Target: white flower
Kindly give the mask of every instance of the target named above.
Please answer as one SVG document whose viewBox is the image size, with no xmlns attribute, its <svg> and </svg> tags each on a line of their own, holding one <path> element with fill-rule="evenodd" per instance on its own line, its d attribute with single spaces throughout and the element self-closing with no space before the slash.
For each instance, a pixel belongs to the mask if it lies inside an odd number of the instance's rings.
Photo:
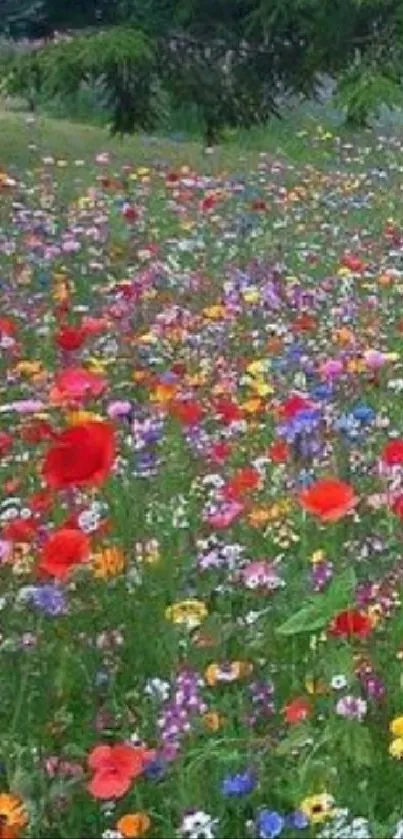
<svg viewBox="0 0 403 839">
<path fill-rule="evenodd" d="M 145 693 L 149 696 L 158 701 L 163 702 L 167 700 L 169 696 L 170 692 L 170 686 L 169 682 L 158 677 L 148 679 L 145 688 Z"/>
<path fill-rule="evenodd" d="M 185 814 L 178 832 L 180 837 L 184 839 L 214 839 L 214 830 L 219 821 L 213 818 L 208 814 L 203 811 L 197 811 L 186 815 Z"/>
<path fill-rule="evenodd" d="M 336 705 L 336 713 L 341 716 L 350 719 L 354 719 L 360 721 L 362 721 L 366 714 L 367 710 L 367 702 L 361 698 L 350 695 L 348 695 L 339 699 Z"/>
<path fill-rule="evenodd" d="M 394 834 L 393 835 L 393 839 L 403 839 L 403 820 L 400 820 L 396 825 Z"/>
<path fill-rule="evenodd" d="M 345 675 L 341 674 L 338 674 L 331 678 L 331 688 L 338 691 L 343 689 L 347 686 L 348 682 L 348 681 Z"/>
</svg>

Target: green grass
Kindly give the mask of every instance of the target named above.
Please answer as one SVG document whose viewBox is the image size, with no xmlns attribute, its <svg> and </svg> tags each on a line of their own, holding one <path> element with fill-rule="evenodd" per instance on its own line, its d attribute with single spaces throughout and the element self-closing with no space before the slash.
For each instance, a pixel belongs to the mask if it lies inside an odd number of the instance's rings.
<svg viewBox="0 0 403 839">
<path fill-rule="evenodd" d="M 315 115 L 296 115 L 246 135 L 239 131 L 207 156 L 199 143 L 147 137 L 113 139 L 102 129 L 5 111 L 0 111 L 0 168 L 16 180 L 14 189 L 0 189 L 0 316 L 15 322 L 17 345 L 0 349 L 2 404 L 34 398 L 45 402 L 38 418 L 14 412 L 1 414 L 1 431 L 12 436 L 1 457 L 0 538 L 11 541 L 4 510 L 12 495 L 19 516 L 33 510 L 40 532 L 0 567 L 0 732 L 2 737 L 0 793 L 18 794 L 29 815 L 26 836 L 59 839 L 104 836 L 125 813 L 146 812 L 151 820 L 149 839 L 178 836 L 186 811 L 201 810 L 216 818 L 215 837 L 246 839 L 263 808 L 288 816 L 312 796 L 329 793 L 338 807 L 369 819 L 372 835 L 392 836 L 401 812 L 402 764 L 389 755 L 390 721 L 401 714 L 401 519 L 387 507 L 372 511 L 367 498 L 388 488 L 388 478 L 378 476 L 377 463 L 389 436 L 403 437 L 400 394 L 402 266 L 401 259 L 403 141 L 397 136 L 351 135 Z M 105 419 L 111 402 L 130 399 L 145 422 L 143 429 L 122 420 L 114 422 L 119 461 L 103 487 L 51 494 L 40 512 L 34 494 L 44 489 L 42 466 L 51 441 L 29 438 L 35 419 L 46 420 L 59 432 L 71 423 L 71 406 L 55 406 L 48 395 L 65 364 L 74 364 L 103 373 L 107 389 L 83 407 Z M 152 748 L 161 748 L 160 718 L 167 706 L 146 694 L 150 679 L 163 679 L 173 691 L 181 667 L 206 681 L 197 688 L 204 704 L 189 715 L 190 725 L 176 760 L 162 765 L 161 779 L 138 778 L 125 795 L 106 806 L 89 793 L 88 756 L 96 745 L 138 738 Z M 49 533 L 100 499 L 109 528 L 91 536 L 93 554 L 114 545 L 123 552 L 126 567 L 104 579 L 95 578 L 93 564 L 76 569 L 63 585 L 69 611 L 55 618 L 27 601 Z M 278 408 L 297 390 L 319 400 L 324 361 L 342 360 L 346 371 L 322 406 L 322 423 L 312 434 L 320 449 L 310 454 L 291 444 L 285 465 L 276 465 L 271 448 L 281 433 Z M 299 498 L 307 470 L 316 478 L 332 475 L 351 483 L 359 498 L 357 514 L 326 525 L 303 511 Z M 225 551 L 217 557 L 219 567 L 202 571 L 203 542 L 216 531 L 205 515 L 207 501 L 221 502 L 214 487 L 221 478 L 245 504 L 243 515 L 217 534 L 227 551 L 240 544 L 245 558 L 225 565 Z M 367 638 L 334 638 L 328 630 L 334 616 L 356 603 L 356 584 L 371 583 L 380 620 Z M 73 359 L 66 360 L 55 340 L 63 322 L 78 323 L 87 315 L 104 319 L 102 335 L 89 337 Z M 158 388 L 176 370 L 179 397 L 190 396 L 203 417 L 189 430 L 168 403 L 157 404 Z M 246 560 L 272 563 L 284 586 L 249 589 L 241 580 Z M 335 422 L 361 404 L 373 409 L 375 418 L 346 438 Z M 333 567 L 333 582 L 321 593 L 312 591 L 312 558 L 318 550 Z M 224 778 L 248 770 L 256 776 L 256 786 L 245 796 L 228 796 L 221 790 Z M 339 716 L 335 703 L 347 693 L 367 699 L 368 707 L 362 722 Z M 174 623 L 170 607 L 187 600 L 198 600 L 201 628 Z M 357 670 L 360 655 L 387 692 L 379 702 Z M 218 385 L 243 419 L 230 428 L 220 418 Z M 252 681 L 266 686 L 266 704 L 253 725 Z M 385 366 L 375 376 L 364 363 L 367 349 L 385 352 Z M 304 700 L 307 718 L 292 725 L 283 711 L 296 699 Z M 287 839 L 320 835 L 322 826 L 313 823 L 301 832 L 287 824 L 281 835 Z M 261 473 L 258 486 L 241 486 L 232 480 L 250 466 Z M 143 451 L 158 452 L 155 475 L 139 475 Z M 223 440 L 231 446 L 224 464 L 210 460 L 210 445 Z M 170 183 L 169 174 L 184 167 L 205 180 Z M 69 308 L 64 313 L 55 297 L 63 276 L 69 286 Z M 264 303 L 270 279 L 280 296 L 273 311 Z M 140 297 L 122 298 L 122 284 L 134 281 Z M 48 252 L 68 240 L 81 245 L 77 252 Z M 158 544 L 154 562 L 141 559 L 150 542 Z M 126 201 L 138 215 L 131 224 L 121 214 Z M 149 442 L 147 420 L 161 436 L 159 445 Z M 216 677 L 233 661 L 233 682 Z M 345 677 L 346 687 L 339 692 L 331 684 L 335 676 Z M 205 712 L 218 715 L 218 729 L 208 727 Z M 108 165 L 94 162 L 100 151 L 111 154 Z M 255 524 L 250 513 L 267 513 L 266 521 Z M 346 270 L 348 253 L 362 263 Z M 350 331 L 349 343 L 338 343 L 342 329 Z M 38 370 L 30 372 L 21 362 L 37 362 Z M 64 761 L 52 775 L 50 759 Z M 378 281 L 389 271 L 390 283 Z"/>
</svg>

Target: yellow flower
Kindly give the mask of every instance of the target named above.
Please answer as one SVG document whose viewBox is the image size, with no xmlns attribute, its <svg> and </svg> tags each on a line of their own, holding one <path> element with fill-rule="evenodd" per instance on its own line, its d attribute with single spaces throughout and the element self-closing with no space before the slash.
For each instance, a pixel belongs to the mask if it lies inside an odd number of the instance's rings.
<svg viewBox="0 0 403 839">
<path fill-rule="evenodd" d="M 311 557 L 311 562 L 314 566 L 315 565 L 324 561 L 326 557 L 325 553 L 323 549 L 319 549 L 315 551 L 314 552 Z"/>
<path fill-rule="evenodd" d="M 75 425 L 90 421 L 102 421 L 102 416 L 90 411 L 79 410 L 73 411 L 68 413 L 67 420 L 70 425 Z"/>
<path fill-rule="evenodd" d="M 137 543 L 135 547 L 137 561 L 152 565 L 156 563 L 160 560 L 160 550 L 158 541 L 154 539 L 146 541 L 145 543 Z"/>
<path fill-rule="evenodd" d="M 92 556 L 91 567 L 94 577 L 104 579 L 116 577 L 123 572 L 126 564 L 126 560 L 124 555 L 120 549 L 115 546 L 111 546 L 96 553 Z"/>
<path fill-rule="evenodd" d="M 258 507 L 254 507 L 248 515 L 248 521 L 252 527 L 258 527 L 265 526 L 271 518 L 270 508 Z"/>
<path fill-rule="evenodd" d="M 182 625 L 190 629 L 197 628 L 208 615 L 208 611 L 203 601 L 201 601 L 194 599 L 188 599 L 172 605 L 165 610 L 165 617 L 177 625 Z"/>
<path fill-rule="evenodd" d="M 213 686 L 218 683 L 231 683 L 251 674 L 253 670 L 253 666 L 250 662 L 244 661 L 232 661 L 232 662 L 220 664 L 218 663 L 213 663 L 208 666 L 204 674 L 206 682 L 209 686 Z"/>
<path fill-rule="evenodd" d="M 252 387 L 254 391 L 258 396 L 263 398 L 274 393 L 272 386 L 265 382 L 261 379 L 257 379 L 251 383 L 251 387 Z"/>
<path fill-rule="evenodd" d="M 208 730 L 212 732 L 217 732 L 221 728 L 224 723 L 224 718 L 219 713 L 214 711 L 210 711 L 205 713 L 202 718 L 203 723 Z"/>
<path fill-rule="evenodd" d="M 29 377 L 39 375 L 43 370 L 43 366 L 41 362 L 35 361 L 24 360 L 19 362 L 16 366 L 16 371 L 20 373 Z"/>
<path fill-rule="evenodd" d="M 403 758 L 403 737 L 397 737 L 390 743 L 388 751 L 389 751 L 389 755 L 399 760 Z"/>
<path fill-rule="evenodd" d="M 263 409 L 264 405 L 260 397 L 256 397 L 245 401 L 240 407 L 248 414 L 253 414 L 257 413 Z"/>
<path fill-rule="evenodd" d="M 306 797 L 300 804 L 299 808 L 306 816 L 311 824 L 320 824 L 328 818 L 332 816 L 334 811 L 334 800 L 332 796 L 326 793 Z"/>
<path fill-rule="evenodd" d="M 2 793 L 0 796 L 0 836 L 9 836 L 18 839 L 19 834 L 28 823 L 28 816 L 21 799 L 17 796 L 10 793 Z"/>
<path fill-rule="evenodd" d="M 250 289 L 243 292 L 243 298 L 246 303 L 250 304 L 254 304 L 259 302 L 260 300 L 260 293 L 258 289 Z"/>
<path fill-rule="evenodd" d="M 120 834 L 126 839 L 137 839 L 140 837 L 144 836 L 151 826 L 151 821 L 148 815 L 142 812 L 137 812 L 135 813 L 127 814 L 121 817 L 117 822 L 116 827 Z"/>
<path fill-rule="evenodd" d="M 221 320 L 225 316 L 226 312 L 225 307 L 219 304 L 204 308 L 202 312 L 203 316 L 211 320 Z"/>
<path fill-rule="evenodd" d="M 403 738 L 403 715 L 396 717 L 391 721 L 389 725 L 389 729 L 392 735 L 397 738 Z"/>
</svg>

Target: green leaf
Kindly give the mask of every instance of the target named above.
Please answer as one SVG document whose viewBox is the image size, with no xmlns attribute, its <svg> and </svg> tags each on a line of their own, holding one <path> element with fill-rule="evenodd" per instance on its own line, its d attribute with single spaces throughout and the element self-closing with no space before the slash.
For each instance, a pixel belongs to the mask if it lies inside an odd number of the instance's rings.
<svg viewBox="0 0 403 839">
<path fill-rule="evenodd" d="M 345 755 L 345 757 L 358 767 L 369 767 L 373 765 L 374 751 L 373 744 L 368 729 L 358 722 L 352 722 L 349 724 L 345 725 L 340 741 L 340 746 Z"/>
<path fill-rule="evenodd" d="M 292 729 L 290 734 L 280 742 L 276 749 L 277 756 L 286 756 L 292 753 L 296 750 L 298 750 L 309 744 L 313 738 L 312 728 L 308 725 L 304 724 L 299 724 Z"/>
<path fill-rule="evenodd" d="M 356 578 L 353 569 L 349 568 L 335 579 L 327 591 L 305 606 L 293 615 L 277 629 L 278 635 L 289 636 L 300 633 L 317 631 L 325 627 L 334 615 L 339 611 L 350 606 L 356 584 Z"/>
</svg>

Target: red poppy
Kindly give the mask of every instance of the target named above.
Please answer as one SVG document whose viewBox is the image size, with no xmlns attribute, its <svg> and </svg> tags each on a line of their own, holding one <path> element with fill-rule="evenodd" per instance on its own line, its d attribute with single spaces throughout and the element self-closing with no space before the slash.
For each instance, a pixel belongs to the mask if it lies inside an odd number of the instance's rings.
<svg viewBox="0 0 403 839">
<path fill-rule="evenodd" d="M 290 453 L 290 447 L 287 442 L 283 441 L 277 441 L 268 449 L 268 454 L 271 459 L 274 463 L 278 464 L 285 463 L 289 459 Z"/>
<path fill-rule="evenodd" d="M 222 398 L 215 401 L 214 406 L 215 411 L 218 417 L 223 423 L 227 425 L 240 420 L 244 417 L 241 408 L 236 403 L 229 399 Z"/>
<path fill-rule="evenodd" d="M 139 217 L 139 214 L 135 207 L 131 206 L 126 206 L 123 210 L 123 214 L 124 218 L 128 221 L 133 222 L 137 221 Z"/>
<path fill-rule="evenodd" d="M 87 335 L 86 331 L 83 327 L 71 326 L 66 325 L 60 329 L 56 336 L 56 343 L 63 351 L 68 352 L 80 349 L 84 343 Z"/>
<path fill-rule="evenodd" d="M 13 444 L 13 438 L 9 433 L 5 432 L 0 432 L 0 456 L 4 455 L 9 451 Z"/>
<path fill-rule="evenodd" d="M 386 444 L 382 453 L 381 458 L 384 464 L 390 467 L 397 466 L 401 466 L 403 463 L 403 440 L 399 439 L 389 441 L 387 444 Z"/>
<path fill-rule="evenodd" d="M 83 318 L 82 323 L 82 327 L 85 331 L 87 335 L 98 335 L 104 332 L 108 324 L 105 318 L 97 318 L 88 316 Z"/>
<path fill-rule="evenodd" d="M 22 427 L 20 434 L 25 443 L 38 444 L 44 442 L 49 442 L 57 437 L 57 433 L 53 428 L 50 423 L 44 420 L 33 420 Z"/>
<path fill-rule="evenodd" d="M 353 510 L 358 502 L 358 498 L 355 494 L 353 488 L 348 484 L 342 481 L 335 479 L 325 479 L 317 481 L 305 490 L 299 494 L 299 500 L 302 507 L 313 515 L 325 522 L 336 522 Z"/>
<path fill-rule="evenodd" d="M 94 774 L 88 785 L 89 792 L 96 798 L 106 800 L 121 797 L 127 793 L 133 781 L 143 773 L 148 764 L 154 758 L 154 751 L 141 747 L 136 747 L 123 744 L 109 746 L 98 746 L 93 749 L 88 758 L 88 765 Z"/>
<path fill-rule="evenodd" d="M 17 331 L 17 327 L 14 321 L 7 317 L 0 317 L 0 334 L 10 337 L 15 336 Z"/>
<path fill-rule="evenodd" d="M 293 326 L 293 330 L 300 333 L 313 331 L 317 329 L 317 319 L 307 313 L 303 313 L 294 320 Z"/>
<path fill-rule="evenodd" d="M 358 257 L 354 255 L 346 254 L 342 259 L 342 265 L 347 268 L 353 272 L 359 272 L 363 271 L 365 267 L 365 263 Z"/>
<path fill-rule="evenodd" d="M 305 721 L 309 718 L 312 712 L 311 704 L 307 698 L 303 697 L 298 697 L 286 704 L 283 710 L 285 721 L 291 725 L 295 725 Z"/>
<path fill-rule="evenodd" d="M 258 471 L 252 467 L 244 467 L 236 472 L 234 476 L 229 480 L 223 489 L 223 495 L 226 500 L 236 500 L 240 498 L 249 491 L 252 491 L 258 488 L 261 479 Z"/>
<path fill-rule="evenodd" d="M 53 493 L 47 489 L 39 490 L 31 495 L 28 499 L 27 502 L 32 512 L 37 514 L 41 514 L 47 512 L 51 509 L 53 501 Z"/>
<path fill-rule="evenodd" d="M 21 518 L 16 518 L 7 524 L 6 524 L 2 532 L 2 538 L 8 541 L 12 541 L 18 543 L 30 543 L 36 538 L 38 529 L 38 523 L 32 518 L 25 519 Z"/>
<path fill-rule="evenodd" d="M 170 410 L 171 414 L 182 424 L 191 426 L 200 423 L 203 416 L 203 408 L 198 402 L 191 400 L 176 400 L 171 403 Z"/>
<path fill-rule="evenodd" d="M 204 198 L 201 202 L 201 210 L 204 211 L 209 211 L 214 209 L 217 203 L 217 198 L 213 195 L 209 195 Z"/>
<path fill-rule="evenodd" d="M 367 614 L 358 610 L 351 609 L 340 612 L 331 622 L 329 630 L 331 635 L 338 637 L 354 637 L 365 638 L 372 632 L 373 624 Z"/>
<path fill-rule="evenodd" d="M 292 419 L 300 412 L 304 410 L 309 409 L 315 407 L 311 400 L 297 394 L 292 394 L 280 408 L 280 413 L 284 419 Z"/>
<path fill-rule="evenodd" d="M 228 443 L 224 441 L 212 445 L 212 446 L 208 453 L 209 458 L 215 463 L 220 464 L 224 463 L 225 461 L 230 455 L 232 451 L 232 446 Z"/>
<path fill-rule="evenodd" d="M 60 580 L 67 578 L 72 569 L 76 566 L 83 563 L 88 559 L 90 551 L 90 543 L 88 537 L 82 532 L 75 529 L 61 528 L 52 534 L 46 543 L 42 551 L 39 563 L 39 571 L 44 572 Z"/>
<path fill-rule="evenodd" d="M 55 379 L 55 385 L 50 394 L 50 400 L 57 403 L 66 399 L 76 400 L 82 402 L 92 398 L 99 397 L 103 392 L 108 384 L 104 377 L 80 367 L 70 367 L 58 374 Z"/>
<path fill-rule="evenodd" d="M 61 433 L 57 438 L 53 447 L 48 451 L 43 468 L 43 473 L 48 486 L 54 489 L 61 489 L 72 486 L 94 486 L 103 484 L 110 473 L 115 457 L 115 433 L 112 425 L 106 422 L 88 421 L 68 429 Z"/>
</svg>

